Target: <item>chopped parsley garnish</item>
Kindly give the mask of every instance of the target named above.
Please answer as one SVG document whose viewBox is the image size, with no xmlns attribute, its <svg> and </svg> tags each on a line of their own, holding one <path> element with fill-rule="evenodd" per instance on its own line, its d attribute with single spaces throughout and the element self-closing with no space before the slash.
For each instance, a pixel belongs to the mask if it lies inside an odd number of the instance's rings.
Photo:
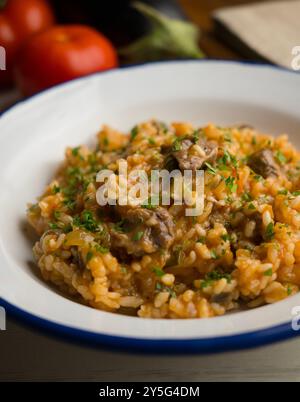
<svg viewBox="0 0 300 402">
<path fill-rule="evenodd" d="M 224 164 L 232 162 L 231 161 L 231 157 L 230 153 L 226 150 L 224 150 L 223 158 L 223 162 Z"/>
<path fill-rule="evenodd" d="M 48 224 L 49 228 L 53 230 L 58 229 L 58 225 L 56 223 L 50 222 Z"/>
<path fill-rule="evenodd" d="M 58 220 L 60 218 L 61 212 L 59 211 L 54 211 L 53 215 L 56 220 Z"/>
<path fill-rule="evenodd" d="M 152 138 L 148 138 L 148 143 L 151 145 L 156 145 L 156 143 L 154 139 Z"/>
<path fill-rule="evenodd" d="M 230 164 L 234 166 L 236 168 L 238 163 L 236 157 L 228 152 L 227 150 L 224 150 L 224 154 L 223 155 L 218 161 L 222 165 Z"/>
<path fill-rule="evenodd" d="M 66 172 L 68 176 L 73 176 L 80 175 L 81 173 L 80 168 L 75 166 L 76 167 L 71 167 L 71 166 L 67 168 Z"/>
<path fill-rule="evenodd" d="M 163 122 L 160 122 L 158 123 L 164 134 L 168 132 L 168 126 L 167 124 Z"/>
<path fill-rule="evenodd" d="M 277 160 L 280 164 L 285 164 L 287 160 L 287 159 L 284 155 L 280 150 L 278 150 L 275 155 L 275 156 Z"/>
<path fill-rule="evenodd" d="M 133 240 L 136 241 L 140 241 L 142 238 L 144 234 L 144 233 L 143 231 L 139 231 L 135 233 L 133 237 Z"/>
<path fill-rule="evenodd" d="M 270 269 L 269 269 L 265 271 L 264 272 L 264 276 L 269 276 L 270 278 L 273 274 L 273 271 L 271 267 Z"/>
<path fill-rule="evenodd" d="M 122 219 L 122 220 L 114 224 L 114 227 L 113 227 L 115 231 L 121 233 L 125 233 L 130 231 L 125 225 L 127 221 L 124 219 Z"/>
<path fill-rule="evenodd" d="M 76 196 L 82 192 L 85 192 L 87 188 L 90 183 L 90 181 L 85 178 L 80 168 L 76 167 L 68 167 L 66 170 L 66 174 L 68 177 L 67 185 L 61 189 L 61 191 L 65 197 L 65 200 L 62 202 L 71 210 L 75 209 L 76 204 Z"/>
<path fill-rule="evenodd" d="M 207 162 L 205 162 L 206 167 L 208 168 L 208 172 L 213 175 L 216 175 L 217 173 L 216 169 L 209 163 Z"/>
<path fill-rule="evenodd" d="M 169 292 L 170 296 L 173 298 L 177 297 L 176 296 L 176 294 L 174 290 L 169 287 L 165 286 L 159 282 L 157 282 L 155 286 L 155 289 L 160 292 L 163 291 Z"/>
<path fill-rule="evenodd" d="M 52 193 L 55 194 L 59 193 L 61 190 L 59 186 L 55 185 L 52 187 Z"/>
<path fill-rule="evenodd" d="M 218 170 L 223 171 L 228 171 L 229 169 L 229 167 L 223 164 L 220 163 L 219 162 L 217 166 Z"/>
<path fill-rule="evenodd" d="M 225 183 L 226 185 L 232 193 L 235 192 L 236 192 L 237 188 L 237 184 L 235 182 L 235 178 L 230 176 L 229 177 L 225 179 Z"/>
<path fill-rule="evenodd" d="M 214 259 L 218 259 L 219 257 L 215 250 L 211 250 L 211 257 Z"/>
<path fill-rule="evenodd" d="M 233 198 L 231 196 L 227 196 L 225 199 L 225 201 L 227 204 L 231 204 L 233 202 Z"/>
<path fill-rule="evenodd" d="M 109 139 L 106 137 L 103 138 L 103 143 L 104 147 L 107 147 L 109 144 Z"/>
<path fill-rule="evenodd" d="M 75 216 L 73 219 L 73 224 L 74 226 L 78 226 L 78 228 L 81 224 L 81 218 L 79 216 Z"/>
<path fill-rule="evenodd" d="M 274 229 L 274 225 L 271 221 L 267 226 L 266 228 L 265 235 L 266 239 L 269 240 L 273 239 L 273 238 L 275 234 Z"/>
<path fill-rule="evenodd" d="M 155 273 L 156 276 L 161 277 L 165 274 L 164 271 L 157 267 L 155 267 L 151 270 Z"/>
<path fill-rule="evenodd" d="M 193 142 L 195 143 L 199 140 L 200 136 L 200 132 L 202 132 L 198 129 L 199 130 L 195 130 L 192 134 Z"/>
<path fill-rule="evenodd" d="M 248 244 L 244 245 L 244 248 L 249 251 L 253 251 L 255 247 L 255 246 L 251 244 Z"/>
<path fill-rule="evenodd" d="M 262 181 L 263 179 L 264 178 L 260 175 L 254 175 L 254 179 L 257 181 Z"/>
<path fill-rule="evenodd" d="M 225 133 L 224 136 L 224 141 L 227 142 L 231 143 L 232 141 L 232 137 L 231 133 L 227 132 L 229 133 Z"/>
<path fill-rule="evenodd" d="M 248 206 L 248 209 L 251 210 L 255 210 L 256 208 L 254 204 L 252 203 L 251 202 Z"/>
<path fill-rule="evenodd" d="M 255 136 L 253 136 L 252 139 L 251 143 L 252 141 L 252 145 L 256 145 L 257 144 L 257 140 Z"/>
<path fill-rule="evenodd" d="M 95 165 L 97 162 L 97 157 L 95 153 L 93 151 L 92 153 L 88 155 L 88 163 L 91 165 Z"/>
<path fill-rule="evenodd" d="M 93 252 L 92 251 L 88 251 L 87 255 L 86 256 L 86 261 L 89 262 L 93 257 Z"/>
<path fill-rule="evenodd" d="M 75 216 L 73 219 L 73 225 L 87 230 L 88 231 L 95 232 L 100 230 L 99 224 L 97 222 L 94 217 L 92 212 L 87 210 L 84 210 L 81 214 L 80 216 Z"/>
<path fill-rule="evenodd" d="M 131 141 L 133 141 L 136 137 L 138 134 L 138 127 L 136 126 L 132 128 L 131 133 Z"/>
<path fill-rule="evenodd" d="M 168 287 L 165 287 L 164 290 L 167 290 L 165 291 L 169 292 L 171 298 L 176 298 L 176 294 L 174 290 Z"/>
<path fill-rule="evenodd" d="M 151 197 L 147 200 L 141 205 L 142 208 L 151 209 L 155 209 L 159 204 L 159 197 L 157 196 L 155 197 Z"/>
<path fill-rule="evenodd" d="M 63 187 L 62 193 L 63 191 L 64 196 L 69 197 L 76 195 L 77 191 L 77 190 L 73 184 L 72 182 L 72 184 L 64 188 Z"/>
<path fill-rule="evenodd" d="M 288 285 L 287 288 L 287 294 L 289 297 L 292 293 L 292 289 L 290 285 Z"/>
<path fill-rule="evenodd" d="M 283 190 L 279 190 L 278 193 L 280 195 L 287 195 L 288 194 L 288 190 L 286 189 L 281 189 Z"/>
<path fill-rule="evenodd" d="M 82 212 L 82 223 L 85 227 L 87 229 L 92 231 L 96 229 L 98 225 L 97 224 L 95 220 L 91 211 L 86 210 Z"/>
<path fill-rule="evenodd" d="M 230 241 L 230 237 L 231 238 L 229 234 L 223 234 L 222 236 L 221 234 L 221 239 L 224 241 Z"/>
<path fill-rule="evenodd" d="M 292 195 L 295 196 L 299 196 L 300 195 L 300 191 L 299 190 L 297 191 L 292 192 Z"/>
<path fill-rule="evenodd" d="M 105 254 L 109 252 L 109 249 L 108 248 L 97 244 L 96 246 L 95 244 L 95 249 L 96 251 L 102 253 L 100 254 Z"/>
<path fill-rule="evenodd" d="M 172 150 L 173 152 L 177 152 L 181 150 L 181 140 L 180 138 L 176 138 L 172 145 Z"/>
<path fill-rule="evenodd" d="M 148 204 L 144 204 L 140 205 L 143 207 L 141 208 L 150 209 L 154 209 L 158 206 L 157 205 L 153 205 L 150 203 L 146 203 Z"/>
<path fill-rule="evenodd" d="M 201 284 L 201 288 L 203 289 L 211 285 L 212 285 L 213 282 L 224 278 L 227 280 L 227 283 L 231 283 L 232 277 L 231 279 L 231 275 L 227 273 L 223 273 L 219 271 L 215 270 L 206 274 L 204 279 Z"/>
<path fill-rule="evenodd" d="M 28 209 L 28 211 L 32 212 L 36 211 L 39 207 L 38 204 L 35 204 L 31 205 Z"/>
<path fill-rule="evenodd" d="M 71 224 L 70 223 L 66 225 L 63 227 L 63 232 L 66 234 L 72 231 L 73 229 Z"/>
<path fill-rule="evenodd" d="M 244 193 L 241 197 L 242 200 L 248 202 L 252 200 L 252 195 L 251 197 L 250 193 L 246 193 L 248 192 Z"/>
<path fill-rule="evenodd" d="M 80 155 L 79 154 L 80 147 L 76 147 L 72 149 L 72 155 L 76 157 Z"/>
<path fill-rule="evenodd" d="M 205 244 L 206 240 L 205 236 L 200 236 L 197 241 L 197 243 L 200 243 Z"/>
</svg>

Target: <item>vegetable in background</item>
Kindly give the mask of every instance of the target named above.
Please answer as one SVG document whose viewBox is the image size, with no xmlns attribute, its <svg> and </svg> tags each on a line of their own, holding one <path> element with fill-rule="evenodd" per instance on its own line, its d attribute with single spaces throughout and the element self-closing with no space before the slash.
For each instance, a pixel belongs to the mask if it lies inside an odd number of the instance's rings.
<svg viewBox="0 0 300 402">
<path fill-rule="evenodd" d="M 22 44 L 32 35 L 45 30 L 54 24 L 54 16 L 51 9 L 46 0 L 0 0 L 0 46 L 4 47 L 6 51 L 7 61 L 7 71 L 0 71 L 0 86 L 2 87 L 10 85 L 13 80 L 13 65 L 17 52 Z"/>
<path fill-rule="evenodd" d="M 24 95 L 28 96 L 47 88 L 66 81 L 96 72 L 118 67 L 118 60 L 116 52 L 113 46 L 107 38 L 92 28 L 82 25 L 63 25 L 53 27 L 46 31 L 31 38 L 22 48 L 17 57 L 16 64 L 15 74 L 17 85 Z"/>
<path fill-rule="evenodd" d="M 147 34 L 132 44 L 124 48 L 120 49 L 120 55 L 124 56 L 128 62 L 132 62 L 149 61 L 174 58 L 202 58 L 204 55 L 198 45 L 198 41 L 200 33 L 199 29 L 194 24 L 187 22 L 169 18 L 160 13 L 155 9 L 141 2 L 134 2 L 133 7 L 149 19 L 153 29 Z"/>
</svg>

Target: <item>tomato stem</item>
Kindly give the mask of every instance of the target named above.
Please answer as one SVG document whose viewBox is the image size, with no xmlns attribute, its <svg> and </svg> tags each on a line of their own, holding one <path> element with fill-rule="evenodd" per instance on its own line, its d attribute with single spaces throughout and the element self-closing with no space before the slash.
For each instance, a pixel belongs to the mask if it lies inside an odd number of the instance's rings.
<svg viewBox="0 0 300 402">
<path fill-rule="evenodd" d="M 5 8 L 6 4 L 7 4 L 8 0 L 0 0 L 0 11 Z"/>
</svg>

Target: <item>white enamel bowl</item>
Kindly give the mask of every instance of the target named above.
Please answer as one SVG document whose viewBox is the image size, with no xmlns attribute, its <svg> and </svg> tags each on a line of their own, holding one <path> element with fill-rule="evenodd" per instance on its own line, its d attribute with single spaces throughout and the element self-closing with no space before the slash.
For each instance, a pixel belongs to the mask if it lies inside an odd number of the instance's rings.
<svg viewBox="0 0 300 402">
<path fill-rule="evenodd" d="M 148 352 L 173 353 L 213 352 L 254 346 L 289 337 L 298 334 L 291 329 L 292 308 L 300 304 L 300 294 L 275 304 L 210 319 L 166 320 L 149 320 L 98 311 L 81 305 L 61 296 L 41 280 L 32 268 L 32 258 L 31 245 L 22 229 L 25 218 L 26 203 L 35 199 L 52 175 L 58 163 L 62 160 L 65 146 L 93 142 L 95 134 L 103 122 L 125 131 L 138 122 L 154 117 L 166 121 L 190 121 L 198 125 L 214 122 L 220 125 L 247 123 L 276 135 L 286 131 L 295 145 L 300 148 L 300 75 L 268 66 L 212 61 L 183 61 L 151 64 L 98 74 L 56 87 L 18 104 L 0 117 L 0 298 L 0 305 L 24 319 L 49 330 L 89 342 L 110 347 Z"/>
</svg>

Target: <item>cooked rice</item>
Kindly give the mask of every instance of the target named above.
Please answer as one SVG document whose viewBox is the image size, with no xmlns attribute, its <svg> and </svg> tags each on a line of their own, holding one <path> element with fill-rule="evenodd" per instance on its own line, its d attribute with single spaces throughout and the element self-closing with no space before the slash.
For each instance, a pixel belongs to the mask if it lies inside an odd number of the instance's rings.
<svg viewBox="0 0 300 402">
<path fill-rule="evenodd" d="M 51 282 L 64 292 L 97 309 L 152 318 L 203 318 L 217 316 L 246 305 L 251 308 L 279 301 L 298 292 L 300 283 L 300 190 L 300 155 L 289 142 L 286 135 L 274 138 L 247 127 L 222 128 L 211 125 L 197 130 L 187 123 L 173 123 L 170 127 L 156 120 L 137 125 L 130 134 L 125 135 L 105 126 L 98 135 L 97 147 L 91 150 L 85 146 L 67 149 L 64 163 L 37 203 L 29 206 L 28 219 L 40 238 L 32 250 L 44 279 Z M 132 169 L 142 169 L 147 172 L 165 167 L 167 158 L 173 162 L 170 151 L 176 142 L 196 136 L 218 145 L 216 159 L 202 166 L 205 171 L 205 204 L 203 213 L 196 217 L 185 217 L 185 204 L 158 207 L 172 217 L 173 224 L 171 240 L 167 236 L 166 226 L 159 248 L 153 238 L 135 234 L 135 241 L 123 228 L 122 216 L 137 207 L 100 207 L 96 201 L 96 173 L 105 168 L 118 172 L 118 160 L 127 160 L 129 173 Z M 254 170 L 249 158 L 259 150 L 271 150 L 278 171 L 265 177 Z M 190 152 L 198 158 L 206 156 L 203 146 L 196 141 Z M 160 224 L 154 219 L 151 228 L 159 236 Z M 155 209 L 144 209 L 151 214 L 153 220 Z M 162 210 L 160 220 L 166 216 Z"/>
</svg>

